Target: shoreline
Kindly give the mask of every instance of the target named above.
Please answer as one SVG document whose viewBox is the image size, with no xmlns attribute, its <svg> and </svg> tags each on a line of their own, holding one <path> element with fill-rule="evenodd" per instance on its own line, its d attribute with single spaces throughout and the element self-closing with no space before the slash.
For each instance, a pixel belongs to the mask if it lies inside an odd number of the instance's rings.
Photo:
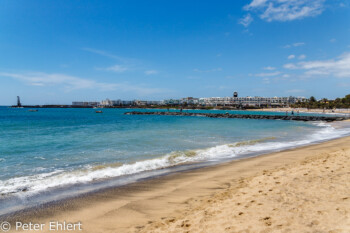
<svg viewBox="0 0 350 233">
<path fill-rule="evenodd" d="M 123 175 L 93 180 L 89 182 L 73 183 L 64 187 L 57 186 L 49 190 L 37 193 L 30 194 L 26 191 L 18 192 L 18 197 L 14 196 L 2 199 L 2 209 L 0 209 L 0 220 L 18 214 L 16 213 L 30 212 L 31 209 L 39 209 L 43 207 L 59 205 L 67 201 L 74 200 L 113 189 L 118 188 L 142 181 L 173 174 L 177 174 L 191 170 L 201 169 L 207 167 L 215 166 L 244 159 L 258 157 L 264 155 L 303 147 L 305 146 L 318 144 L 346 136 L 350 136 L 348 129 L 345 134 L 343 132 L 335 137 L 328 133 L 328 138 L 321 137 L 307 141 L 303 140 L 290 143 L 283 143 L 277 146 L 272 141 L 268 147 L 268 142 L 264 149 L 258 146 L 257 151 L 254 147 L 255 143 L 267 141 L 275 138 L 265 138 L 255 141 L 242 141 L 243 145 L 238 145 L 240 149 L 238 154 L 234 151 L 230 152 L 236 156 L 223 158 L 216 160 L 189 160 L 184 163 L 170 165 L 163 167 L 154 168 L 150 170 L 146 169 L 140 172 L 134 173 L 128 173 Z M 340 121 L 329 124 L 331 126 L 338 129 L 345 128 L 348 124 Z M 218 146 L 226 146 L 236 148 L 228 144 Z M 22 196 L 24 199 L 28 198 L 28 201 L 22 202 Z M 245 148 L 245 146 L 253 146 L 251 149 Z M 155 160 L 161 159 L 164 157 L 155 158 Z M 127 168 L 134 169 L 132 166 Z M 207 150 L 212 148 L 204 148 Z M 131 166 L 136 165 L 131 163 Z M 318 133 L 324 132 L 322 130 Z"/>
<path fill-rule="evenodd" d="M 341 116 L 343 117 L 337 116 L 316 116 L 282 115 L 264 115 L 258 114 L 260 115 L 254 114 L 229 114 L 228 112 L 224 114 L 222 113 L 199 113 L 181 112 L 183 111 L 177 112 L 164 112 L 158 111 L 154 112 L 136 111 L 126 112 L 125 111 L 124 115 L 150 115 L 173 116 L 195 116 L 199 117 L 220 118 L 225 118 L 248 119 L 256 119 L 279 120 L 284 120 L 305 121 L 303 122 L 310 121 L 327 121 L 325 122 L 341 121 L 350 119 L 349 117 Z"/>
<path fill-rule="evenodd" d="M 211 111 L 209 110 L 216 111 L 216 110 L 223 111 L 225 110 L 230 111 L 252 111 L 273 112 L 280 112 L 285 113 L 286 111 L 291 112 L 291 111 L 304 113 L 328 114 L 332 115 L 341 114 L 350 114 L 350 108 L 344 109 L 318 109 L 296 108 L 289 107 L 263 108 L 246 108 L 240 109 L 242 108 L 224 106 L 208 107 L 196 107 L 190 106 L 192 107 L 176 106 L 116 106 L 110 107 L 112 106 L 106 107 L 81 106 L 61 105 L 30 105 L 26 106 L 19 107 L 13 106 L 0 106 L 0 107 L 13 108 L 23 108 L 27 109 L 30 108 L 37 109 L 35 108 L 44 109 L 57 108 L 80 109 L 95 109 L 93 108 L 102 109 L 137 109 L 164 110 L 168 109 L 173 110 L 204 110 Z"/>
<path fill-rule="evenodd" d="M 288 107 L 284 108 L 270 108 L 254 109 L 250 109 L 250 111 L 254 111 L 279 112 L 284 112 L 288 111 L 289 112 L 293 111 L 296 112 L 298 111 L 302 113 L 308 113 L 327 114 L 350 114 L 350 108 L 348 109 L 333 109 L 335 110 L 329 109 L 324 109 L 326 110 L 320 109 L 315 109 L 299 108 L 295 108 Z"/>
<path fill-rule="evenodd" d="M 187 211 L 201 199 L 207 199 L 214 195 L 240 184 L 241 180 L 260 174 L 265 170 L 272 170 L 278 167 L 294 164 L 319 154 L 338 152 L 340 148 L 350 149 L 350 136 L 313 145 L 309 145 L 297 148 L 224 163 L 217 165 L 165 175 L 100 192 L 93 193 L 82 197 L 70 199 L 51 206 L 32 210 L 22 215 L 13 216 L 11 220 L 24 220 L 43 223 L 53 219 L 72 222 L 82 221 L 84 232 L 132 232 L 153 227 L 150 221 L 161 222 L 163 218 L 173 217 L 178 218 L 185 210 Z"/>
</svg>

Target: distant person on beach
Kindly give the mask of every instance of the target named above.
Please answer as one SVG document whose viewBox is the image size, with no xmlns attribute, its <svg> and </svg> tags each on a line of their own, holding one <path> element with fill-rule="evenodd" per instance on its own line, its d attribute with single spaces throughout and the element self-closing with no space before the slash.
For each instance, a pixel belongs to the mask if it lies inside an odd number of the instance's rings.
<svg viewBox="0 0 350 233">
<path fill-rule="evenodd" d="M 291 114 L 292 115 L 294 115 L 294 111 L 292 109 Z"/>
<path fill-rule="evenodd" d="M 288 111 L 286 111 L 286 116 L 288 116 Z"/>
</svg>

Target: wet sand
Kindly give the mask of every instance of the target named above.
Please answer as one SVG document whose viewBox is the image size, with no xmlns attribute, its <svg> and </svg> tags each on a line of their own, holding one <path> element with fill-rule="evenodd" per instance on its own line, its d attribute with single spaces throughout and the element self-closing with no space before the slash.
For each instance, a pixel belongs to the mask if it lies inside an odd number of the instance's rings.
<svg viewBox="0 0 350 233">
<path fill-rule="evenodd" d="M 30 212 L 24 215 L 17 216 L 15 220 L 37 223 L 47 223 L 52 220 L 57 221 L 77 222 L 81 220 L 83 232 L 350 232 L 350 137 L 344 138 L 304 147 L 241 160 L 204 168 L 163 176 L 65 202 L 59 205 Z M 43 232 L 53 232 L 46 227 Z"/>
</svg>

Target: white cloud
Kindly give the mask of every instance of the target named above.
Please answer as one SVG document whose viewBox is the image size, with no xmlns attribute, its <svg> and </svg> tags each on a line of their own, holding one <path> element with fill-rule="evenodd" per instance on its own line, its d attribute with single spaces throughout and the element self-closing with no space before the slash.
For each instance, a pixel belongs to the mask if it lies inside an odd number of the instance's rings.
<svg viewBox="0 0 350 233">
<path fill-rule="evenodd" d="M 296 47 L 302 46 L 306 44 L 303 42 L 296 42 L 298 43 L 293 43 L 293 46 Z"/>
<path fill-rule="evenodd" d="M 325 75 L 329 76 L 331 75 L 336 77 L 345 78 L 349 78 L 350 76 L 350 53 L 346 53 L 342 55 L 335 59 L 327 60 L 319 60 L 304 62 L 300 62 L 295 64 L 291 63 L 287 64 L 284 65 L 284 68 L 289 69 L 294 69 L 305 70 L 304 75 L 309 76 L 325 76 Z"/>
<path fill-rule="evenodd" d="M 116 65 L 109 67 L 104 70 L 116 72 L 118 73 L 121 73 L 126 71 L 129 69 L 125 66 L 119 65 Z"/>
<path fill-rule="evenodd" d="M 134 58 L 130 58 L 119 56 L 107 51 L 91 48 L 81 48 L 81 50 L 85 51 L 98 55 L 108 58 L 112 59 L 117 60 L 121 63 L 126 64 L 137 64 L 141 62 L 139 60 Z"/>
<path fill-rule="evenodd" d="M 62 87 L 67 91 L 71 91 L 81 89 L 94 89 L 102 91 L 108 91 L 117 90 L 130 92 L 134 92 L 141 95 L 146 95 L 158 93 L 163 93 L 167 91 L 162 89 L 144 87 L 132 85 L 125 83 L 112 83 L 98 82 L 94 80 L 89 79 L 85 79 L 73 76 L 62 74 L 50 74 L 39 72 L 16 73 L 12 73 L 0 72 L 0 76 L 4 77 L 8 77 L 19 80 L 29 85 L 36 86 L 58 86 Z"/>
<path fill-rule="evenodd" d="M 99 83 L 92 80 L 84 79 L 72 76 L 61 74 L 48 74 L 40 72 L 18 73 L 8 73 L 0 72 L 0 76 L 6 77 L 10 77 L 24 82 L 29 85 L 38 86 L 51 86 L 62 85 L 71 90 L 76 89 L 94 88 L 94 87 L 98 88 L 107 89 L 110 87 L 107 83 Z"/>
<path fill-rule="evenodd" d="M 274 72 L 266 73 L 259 73 L 254 75 L 254 76 L 259 77 L 267 77 L 276 76 L 282 73 L 278 71 Z"/>
<path fill-rule="evenodd" d="M 286 58 L 290 59 L 294 59 L 295 57 L 295 55 L 291 54 L 293 55 L 290 55 Z"/>
<path fill-rule="evenodd" d="M 265 67 L 262 69 L 267 70 L 271 71 L 277 69 L 274 67 L 269 66 Z"/>
<path fill-rule="evenodd" d="M 101 50 L 90 48 L 82 48 L 82 50 L 92 53 L 106 57 L 122 61 L 124 61 L 128 60 L 128 59 L 112 54 L 112 53 Z"/>
<path fill-rule="evenodd" d="M 248 14 L 244 16 L 244 17 L 239 20 L 239 24 L 241 24 L 245 27 L 247 27 L 253 22 L 253 18 L 252 18 L 251 14 L 248 13 Z"/>
<path fill-rule="evenodd" d="M 152 75 L 160 73 L 156 70 L 146 70 L 144 73 L 147 75 Z"/>
<path fill-rule="evenodd" d="M 252 0 L 252 2 L 244 7 L 244 9 L 248 10 L 252 8 L 260 7 L 266 4 L 267 0 Z"/>
<path fill-rule="evenodd" d="M 254 12 L 258 12 L 260 18 L 265 20 L 269 22 L 274 21 L 290 21 L 304 18 L 309 17 L 316 16 L 322 13 L 324 9 L 324 4 L 325 0 L 252 0 L 250 4 L 246 5 L 244 8 L 245 10 Z"/>
<path fill-rule="evenodd" d="M 292 63 L 287 63 L 289 64 L 285 64 L 283 67 L 287 69 L 297 69 L 297 66 Z"/>
<path fill-rule="evenodd" d="M 335 43 L 337 40 L 334 38 L 330 39 L 331 44 L 332 43 Z"/>
<path fill-rule="evenodd" d="M 297 43 L 289 44 L 282 47 L 285 48 L 297 47 L 305 45 L 305 43 L 303 42 L 295 42 Z"/>
<path fill-rule="evenodd" d="M 306 58 L 306 55 L 302 54 L 297 57 L 299 58 L 297 59 L 302 60 Z"/>
</svg>

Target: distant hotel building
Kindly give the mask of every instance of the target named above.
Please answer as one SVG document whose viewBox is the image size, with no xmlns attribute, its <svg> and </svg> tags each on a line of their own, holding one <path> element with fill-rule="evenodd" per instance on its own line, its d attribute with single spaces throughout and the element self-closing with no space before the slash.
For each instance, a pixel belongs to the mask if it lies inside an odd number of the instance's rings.
<svg viewBox="0 0 350 233">
<path fill-rule="evenodd" d="M 109 107 L 114 106 L 130 106 L 135 105 L 135 101 L 121 100 L 111 100 L 107 99 L 102 101 L 101 100 L 100 105 L 103 106 Z"/>
<path fill-rule="evenodd" d="M 131 106 L 167 106 L 186 105 L 209 107 L 225 106 L 229 107 L 229 106 L 238 108 L 243 107 L 287 107 L 298 102 L 304 102 L 308 100 L 304 97 L 292 97 L 294 96 L 286 97 L 238 97 L 238 92 L 234 92 L 232 97 L 218 97 L 200 98 L 188 97 L 180 99 L 171 99 L 160 101 L 155 101 L 133 100 L 132 101 L 126 100 L 111 100 L 107 99 L 100 102 L 73 102 L 72 105 L 74 106 L 87 107 L 95 107 L 99 106 L 104 107 Z"/>
<path fill-rule="evenodd" d="M 285 107 L 289 106 L 298 102 L 302 102 L 306 101 L 306 98 L 302 97 L 212 97 L 208 98 L 200 98 L 198 101 L 200 105 L 205 106 L 223 106 L 244 107 Z"/>
<path fill-rule="evenodd" d="M 100 102 L 100 106 L 112 107 L 119 106 L 138 106 L 155 105 L 162 105 L 162 101 L 153 101 L 135 100 L 130 101 L 128 100 L 111 100 L 107 99 Z"/>
<path fill-rule="evenodd" d="M 234 91 L 233 97 L 219 97 L 199 98 L 195 98 L 191 97 L 183 98 L 179 100 L 173 99 L 165 100 L 163 101 L 165 105 L 181 105 L 185 104 L 190 105 L 210 106 L 212 107 L 221 106 L 244 107 L 285 107 L 289 106 L 298 102 L 305 102 L 307 99 L 304 97 L 292 97 L 294 96 L 286 97 L 238 97 L 238 93 Z"/>
</svg>

